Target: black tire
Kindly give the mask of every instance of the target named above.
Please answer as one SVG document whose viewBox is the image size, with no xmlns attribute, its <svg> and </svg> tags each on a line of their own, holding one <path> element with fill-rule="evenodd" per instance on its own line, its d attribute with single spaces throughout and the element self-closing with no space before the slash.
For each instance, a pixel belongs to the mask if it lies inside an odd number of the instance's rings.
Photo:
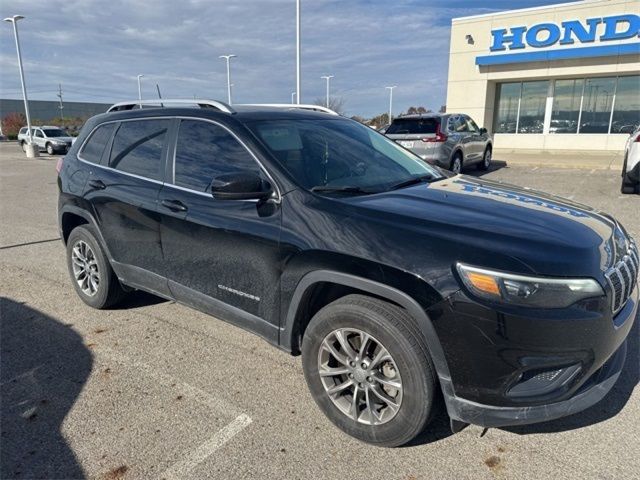
<svg viewBox="0 0 640 480">
<path fill-rule="evenodd" d="M 52 155 L 55 153 L 55 152 L 51 143 L 47 143 L 46 146 L 46 150 L 47 154 Z"/>
<path fill-rule="evenodd" d="M 70 276 L 73 285 L 77 293 L 86 304 L 97 309 L 103 309 L 111 307 L 120 301 L 124 297 L 125 293 L 119 281 L 109 263 L 104 252 L 97 239 L 92 227 L 88 225 L 82 225 L 75 228 L 70 234 L 67 243 L 67 263 Z M 89 247 L 93 254 L 99 277 L 99 281 L 96 290 L 93 294 L 86 293 L 80 286 L 75 276 L 73 264 L 73 249 L 78 246 L 83 242 Z"/>
<path fill-rule="evenodd" d="M 486 148 L 481 162 L 477 164 L 477 169 L 483 171 L 487 171 L 490 167 L 492 159 L 492 148 L 489 144 Z"/>
<path fill-rule="evenodd" d="M 20 146 L 22 150 L 22 151 L 26 153 L 26 143 L 23 141 L 20 142 Z"/>
<path fill-rule="evenodd" d="M 431 418 L 434 407 L 434 398 L 437 387 L 435 371 L 425 343 L 411 317 L 401 308 L 381 300 L 361 295 L 348 295 L 324 307 L 313 317 L 304 334 L 302 349 L 303 369 L 310 392 L 320 408 L 335 425 L 346 433 L 362 441 L 380 446 L 395 447 L 408 443 L 424 430 Z M 389 352 L 401 378 L 402 396 L 397 413 L 384 423 L 375 425 L 360 422 L 344 413 L 333 402 L 326 391 L 319 374 L 319 358 L 324 339 L 339 328 L 357 329 L 371 336 Z"/>
<path fill-rule="evenodd" d="M 621 189 L 621 193 L 625 194 L 629 194 L 640 193 L 640 185 L 636 182 L 629 178 L 629 175 L 625 173 L 622 178 Z"/>
<path fill-rule="evenodd" d="M 640 193 L 640 182 L 634 182 L 630 177 L 627 171 L 627 158 L 625 157 L 621 175 L 622 177 L 621 189 L 621 193 L 626 194 Z"/>
<path fill-rule="evenodd" d="M 457 151 L 452 158 L 450 162 L 449 170 L 455 173 L 462 173 L 462 170 L 464 165 L 464 161 L 462 153 L 459 151 Z M 457 166 L 459 163 L 459 167 Z"/>
</svg>

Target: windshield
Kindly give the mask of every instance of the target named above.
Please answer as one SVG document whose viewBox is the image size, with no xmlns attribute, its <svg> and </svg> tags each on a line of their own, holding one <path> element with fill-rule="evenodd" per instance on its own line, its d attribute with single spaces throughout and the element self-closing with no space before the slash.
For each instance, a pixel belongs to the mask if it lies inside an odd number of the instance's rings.
<svg viewBox="0 0 640 480">
<path fill-rule="evenodd" d="M 439 122 L 439 119 L 434 117 L 424 117 L 426 118 L 403 119 L 401 118 L 393 120 L 393 122 L 386 130 L 385 134 L 432 134 L 436 133 Z"/>
<path fill-rule="evenodd" d="M 271 153 L 303 188 L 320 190 L 324 187 L 352 187 L 350 191 L 355 192 L 367 191 L 371 193 L 386 190 L 415 178 L 427 178 L 431 180 L 443 178 L 442 174 L 416 156 L 372 129 L 356 122 L 343 119 L 317 120 L 306 120 L 292 119 L 251 122 L 247 125 Z"/>
<path fill-rule="evenodd" d="M 68 136 L 66 132 L 61 129 L 43 129 L 44 132 L 47 137 L 64 137 Z"/>
</svg>

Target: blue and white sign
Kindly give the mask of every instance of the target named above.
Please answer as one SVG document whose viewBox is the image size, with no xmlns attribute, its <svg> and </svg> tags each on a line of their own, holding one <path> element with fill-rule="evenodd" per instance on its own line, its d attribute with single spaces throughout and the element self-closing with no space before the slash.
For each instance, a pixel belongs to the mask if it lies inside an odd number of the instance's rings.
<svg viewBox="0 0 640 480">
<path fill-rule="evenodd" d="M 640 16 L 633 14 L 624 14 L 598 18 L 590 18 L 583 21 L 577 20 L 564 21 L 559 26 L 555 23 L 541 23 L 530 26 L 517 26 L 492 30 L 492 42 L 490 48 L 492 54 L 476 57 L 476 64 L 481 66 L 578 58 L 633 54 L 640 54 Z"/>
</svg>

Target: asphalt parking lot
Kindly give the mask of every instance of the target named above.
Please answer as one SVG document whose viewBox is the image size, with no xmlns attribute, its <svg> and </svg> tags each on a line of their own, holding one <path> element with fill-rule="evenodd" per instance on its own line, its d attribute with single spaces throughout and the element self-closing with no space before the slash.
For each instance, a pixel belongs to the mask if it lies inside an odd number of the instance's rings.
<svg viewBox="0 0 640 480">
<path fill-rule="evenodd" d="M 456 479 L 639 478 L 640 466 L 640 330 L 637 322 L 631 334 L 629 355 L 621 379 L 603 402 L 577 415 L 544 424 L 518 428 L 482 430 L 474 425 L 452 436 L 446 419 L 441 415 L 415 444 L 395 450 L 367 446 L 340 433 L 317 409 L 306 388 L 299 359 L 291 357 L 253 335 L 188 308 L 141 293 L 132 294 L 123 306 L 109 311 L 93 311 L 78 299 L 68 279 L 63 245 L 57 238 L 55 156 L 27 160 L 15 144 L 1 143 L 0 148 L 0 297 L 0 362 L 1 413 L 0 478 L 96 478 L 112 480 L 134 478 L 253 478 Z M 616 216 L 636 238 L 640 238 L 640 196 L 619 195 L 619 172 L 608 170 L 582 170 L 508 166 L 499 161 L 486 178 L 538 188 L 598 207 Z"/>
</svg>

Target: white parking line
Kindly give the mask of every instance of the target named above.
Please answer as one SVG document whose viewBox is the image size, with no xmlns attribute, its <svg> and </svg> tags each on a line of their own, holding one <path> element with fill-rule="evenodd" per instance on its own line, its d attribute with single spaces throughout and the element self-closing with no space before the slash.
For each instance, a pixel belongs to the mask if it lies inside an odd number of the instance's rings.
<svg viewBox="0 0 640 480">
<path fill-rule="evenodd" d="M 530 171 L 535 171 L 540 167 L 536 167 L 532 168 L 532 170 Z"/>
<path fill-rule="evenodd" d="M 133 359 L 121 353 L 105 347 L 98 347 L 93 351 L 97 354 L 125 366 L 133 367 L 143 372 L 147 376 L 155 379 L 161 383 L 179 385 L 180 391 L 197 401 L 220 413 L 231 415 L 238 415 L 239 411 L 225 401 L 219 400 L 206 392 L 196 387 L 185 382 L 180 381 L 169 375 L 165 374 L 142 362 Z"/>
<path fill-rule="evenodd" d="M 188 473 L 205 460 L 226 443 L 250 424 L 253 420 L 248 416 L 242 413 L 232 422 L 220 430 L 207 441 L 186 455 L 184 459 L 177 462 L 160 475 L 158 478 L 166 480 L 179 479 L 183 479 Z"/>
</svg>

